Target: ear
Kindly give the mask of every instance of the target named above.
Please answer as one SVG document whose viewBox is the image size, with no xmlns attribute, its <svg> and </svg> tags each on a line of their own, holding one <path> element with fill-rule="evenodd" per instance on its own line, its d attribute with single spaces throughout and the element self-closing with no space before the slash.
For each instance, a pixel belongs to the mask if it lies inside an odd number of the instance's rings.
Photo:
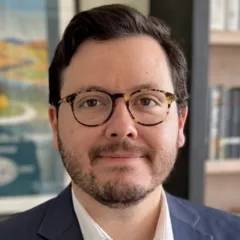
<svg viewBox="0 0 240 240">
<path fill-rule="evenodd" d="M 58 130 L 58 124 L 57 111 L 56 107 L 52 106 L 50 106 L 48 112 L 50 122 L 52 130 L 53 136 L 53 145 L 55 149 L 58 149 L 58 142 L 57 140 L 58 136 L 57 138 Z"/>
<path fill-rule="evenodd" d="M 178 142 L 178 147 L 180 148 L 185 144 L 185 140 L 184 129 L 186 121 L 188 114 L 188 107 L 183 107 L 185 108 L 181 108 L 180 110 L 178 122 L 179 127 Z"/>
</svg>

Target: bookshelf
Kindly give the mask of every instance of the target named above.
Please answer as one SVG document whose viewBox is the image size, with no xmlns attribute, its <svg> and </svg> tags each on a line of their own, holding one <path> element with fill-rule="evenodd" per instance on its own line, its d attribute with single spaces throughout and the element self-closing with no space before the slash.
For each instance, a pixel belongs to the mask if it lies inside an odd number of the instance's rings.
<svg viewBox="0 0 240 240">
<path fill-rule="evenodd" d="M 210 39 L 209 40 L 211 45 L 216 46 L 239 46 L 240 48 L 240 32 L 226 31 L 211 31 L 210 35 Z"/>
<path fill-rule="evenodd" d="M 240 87 L 240 69 L 239 65 L 240 61 L 240 32 L 234 33 L 223 32 L 216 37 L 214 41 L 210 42 L 209 49 L 209 77 L 208 75 L 210 85 L 223 84 L 229 87 Z M 233 36 L 237 35 L 239 39 L 239 44 L 237 45 L 235 40 L 232 40 L 232 45 L 230 39 L 233 34 Z M 224 40 L 219 40 L 221 35 L 223 36 L 227 35 Z M 215 32 L 209 35 L 214 37 Z M 222 44 L 218 43 L 222 42 Z M 225 43 L 228 42 L 228 44 Z"/>
<path fill-rule="evenodd" d="M 228 174 L 239 174 L 240 176 L 240 159 L 226 159 L 212 160 L 208 159 L 206 163 L 206 174 L 211 175 Z"/>
<path fill-rule="evenodd" d="M 226 211 L 237 213 L 240 213 L 240 193 L 236 190 L 239 188 L 240 176 L 240 158 L 228 158 L 224 159 L 208 159 L 205 163 L 205 181 L 204 185 L 205 197 L 204 201 L 206 205 Z M 240 61 L 240 30 L 238 31 L 210 31 L 209 36 L 209 72 L 208 77 L 210 86 L 214 86 L 218 84 L 222 84 L 227 88 L 236 87 L 240 87 L 240 69 L 239 65 Z"/>
<path fill-rule="evenodd" d="M 240 173 L 236 171 L 232 171 L 234 164 L 230 164 L 228 167 L 231 171 L 222 171 L 222 168 L 221 171 L 221 175 L 219 170 L 214 172 L 216 173 L 212 174 L 206 174 L 204 181 L 205 181 L 204 185 L 205 185 L 204 191 L 205 191 L 204 197 L 204 201 L 205 205 L 216 208 L 222 210 L 232 212 L 234 208 L 238 212 L 240 212 L 240 192 L 238 191 L 239 187 L 240 177 Z M 216 166 L 215 166 L 218 170 L 220 165 Z"/>
</svg>

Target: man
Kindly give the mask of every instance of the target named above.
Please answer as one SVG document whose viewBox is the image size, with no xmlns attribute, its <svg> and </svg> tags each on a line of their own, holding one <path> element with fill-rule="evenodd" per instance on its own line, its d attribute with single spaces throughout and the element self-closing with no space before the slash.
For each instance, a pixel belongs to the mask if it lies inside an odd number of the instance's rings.
<svg viewBox="0 0 240 240">
<path fill-rule="evenodd" d="M 143 15 L 134 9 L 123 5 L 107 5 L 79 13 L 71 20 L 57 48 L 49 70 L 49 79 L 50 101 L 49 115 L 54 137 L 54 147 L 59 150 L 65 167 L 73 182 L 57 197 L 33 209 L 15 216 L 0 226 L 0 239 L 49 240 L 81 240 L 119 239 L 140 240 L 233 240 L 240 239 L 240 221 L 238 217 L 212 209 L 194 205 L 165 193 L 162 184 L 169 175 L 174 166 L 178 150 L 185 143 L 184 126 L 187 115 L 186 61 L 181 51 L 171 38 L 168 28 L 160 21 Z"/>
</svg>

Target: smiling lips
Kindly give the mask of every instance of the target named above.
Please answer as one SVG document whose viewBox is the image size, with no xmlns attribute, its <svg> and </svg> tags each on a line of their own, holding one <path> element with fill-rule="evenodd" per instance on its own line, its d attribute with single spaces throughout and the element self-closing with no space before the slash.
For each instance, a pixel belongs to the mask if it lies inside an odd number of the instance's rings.
<svg viewBox="0 0 240 240">
<path fill-rule="evenodd" d="M 104 155 L 100 157 L 104 159 L 104 160 L 117 161 L 124 161 L 139 160 L 141 158 L 143 158 L 143 155 L 138 154 L 134 153 L 113 153 L 115 154 Z"/>
<path fill-rule="evenodd" d="M 114 158 L 138 158 L 143 157 L 142 154 L 130 152 L 129 153 L 127 152 L 118 152 L 120 153 L 105 154 L 101 155 L 101 157 Z"/>
</svg>

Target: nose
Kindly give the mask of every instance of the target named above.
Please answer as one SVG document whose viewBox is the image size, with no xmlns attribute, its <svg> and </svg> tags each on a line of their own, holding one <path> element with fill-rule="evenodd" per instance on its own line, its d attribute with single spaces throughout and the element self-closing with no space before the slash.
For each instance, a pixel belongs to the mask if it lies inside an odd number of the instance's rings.
<svg viewBox="0 0 240 240">
<path fill-rule="evenodd" d="M 116 106 L 112 115 L 109 121 L 108 120 L 107 126 L 105 131 L 105 135 L 108 140 L 122 140 L 126 138 L 130 138 L 133 139 L 137 138 L 138 134 L 137 130 L 135 126 L 135 123 L 130 114 L 123 99 L 118 99 L 116 102 Z"/>
</svg>

